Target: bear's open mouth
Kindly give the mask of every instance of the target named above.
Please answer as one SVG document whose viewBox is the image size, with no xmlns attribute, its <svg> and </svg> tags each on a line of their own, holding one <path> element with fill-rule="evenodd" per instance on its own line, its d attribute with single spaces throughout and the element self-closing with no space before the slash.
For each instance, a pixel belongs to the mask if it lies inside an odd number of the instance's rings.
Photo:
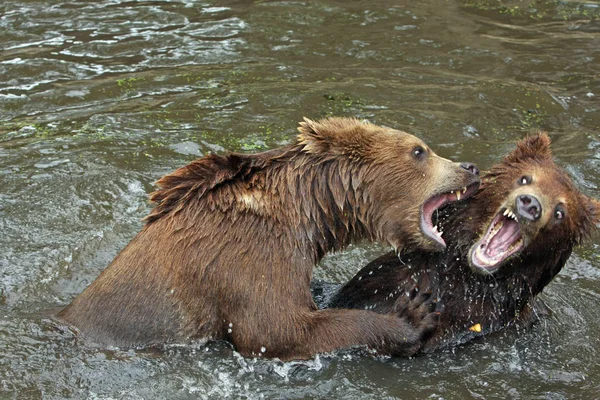
<svg viewBox="0 0 600 400">
<path fill-rule="evenodd" d="M 421 228 L 425 235 L 445 247 L 446 244 L 442 237 L 443 232 L 438 227 L 433 225 L 433 213 L 443 206 L 449 203 L 459 201 L 462 199 L 466 199 L 476 192 L 479 187 L 479 182 L 475 182 L 465 187 L 447 192 L 435 195 L 430 198 L 423 204 L 421 212 Z"/>
<path fill-rule="evenodd" d="M 484 236 L 475 244 L 471 252 L 471 259 L 472 265 L 485 271 L 491 273 L 498 269 L 502 263 L 508 258 L 524 248 L 524 242 L 519 221 L 513 211 L 507 208 L 502 208 L 493 220 Z"/>
</svg>

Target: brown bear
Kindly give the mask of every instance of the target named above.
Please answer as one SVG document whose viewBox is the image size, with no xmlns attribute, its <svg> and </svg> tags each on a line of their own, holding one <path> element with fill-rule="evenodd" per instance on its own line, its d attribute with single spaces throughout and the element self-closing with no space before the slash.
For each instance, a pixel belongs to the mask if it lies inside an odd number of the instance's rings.
<svg viewBox="0 0 600 400">
<path fill-rule="evenodd" d="M 445 244 L 433 227 L 432 215 L 438 207 L 474 193 L 479 185 L 478 171 L 472 164 L 451 162 L 438 156 L 420 140 L 407 133 L 351 119 L 332 118 L 317 122 L 306 119 L 300 126 L 297 142 L 287 147 L 256 154 L 210 155 L 199 159 L 160 179 L 151 199 L 156 204 L 142 229 L 95 281 L 58 314 L 58 318 L 76 328 L 83 337 L 98 345 L 145 346 L 168 342 L 183 342 L 193 339 L 223 339 L 231 342 L 237 351 L 246 356 L 278 357 L 282 359 L 307 358 L 317 353 L 359 345 L 387 353 L 409 355 L 421 346 L 421 338 L 435 326 L 437 315 L 424 313 L 413 325 L 403 317 L 358 310 L 318 310 L 309 292 L 312 269 L 326 253 L 341 249 L 353 241 L 367 239 L 390 244 L 394 249 L 415 248 L 438 251 Z"/>
<path fill-rule="evenodd" d="M 416 292 L 429 296 L 443 306 L 440 324 L 425 342 L 422 351 L 429 352 L 444 347 L 456 345 L 515 324 L 529 324 L 536 296 L 564 266 L 574 247 L 589 236 L 596 224 L 600 223 L 600 202 L 580 193 L 566 174 L 552 160 L 549 137 L 544 133 L 525 139 L 518 143 L 516 149 L 484 175 L 480 191 L 464 202 L 451 204 L 439 211 L 438 222 L 448 244 L 445 252 L 431 253 L 418 250 L 387 254 L 371 262 L 361 270 L 333 296 L 328 305 L 332 309 L 368 309 L 384 314 L 394 313 L 407 314 L 416 311 L 423 302 L 419 297 L 417 306 L 410 306 Z"/>
</svg>

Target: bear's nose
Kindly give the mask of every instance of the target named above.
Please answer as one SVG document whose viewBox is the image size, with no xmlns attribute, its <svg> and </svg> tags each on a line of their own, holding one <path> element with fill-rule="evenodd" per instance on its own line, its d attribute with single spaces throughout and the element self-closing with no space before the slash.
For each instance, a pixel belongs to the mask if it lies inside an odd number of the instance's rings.
<svg viewBox="0 0 600 400">
<path fill-rule="evenodd" d="M 522 216 L 527 219 L 531 221 L 535 221 L 539 219 L 541 215 L 542 209 L 541 205 L 537 198 L 531 195 L 521 195 L 517 197 L 516 202 L 517 212 Z"/>
<path fill-rule="evenodd" d="M 476 175 L 479 175 L 479 170 L 476 165 L 471 163 L 465 162 L 464 162 L 459 165 L 462 167 L 462 168 Z"/>
</svg>

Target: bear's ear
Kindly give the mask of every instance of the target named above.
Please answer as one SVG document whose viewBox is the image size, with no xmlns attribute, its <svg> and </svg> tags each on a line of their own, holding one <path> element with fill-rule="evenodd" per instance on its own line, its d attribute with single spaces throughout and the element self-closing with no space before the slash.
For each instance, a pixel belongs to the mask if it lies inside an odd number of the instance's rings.
<svg viewBox="0 0 600 400">
<path fill-rule="evenodd" d="M 299 127 L 298 143 L 303 147 L 303 151 L 315 154 L 352 154 L 356 156 L 363 155 L 367 152 L 368 144 L 372 142 L 372 135 L 375 130 L 374 125 L 352 118 L 331 118 L 315 121 L 305 118 Z"/>
<path fill-rule="evenodd" d="M 531 159 L 547 159 L 552 157 L 551 148 L 550 149 L 551 142 L 550 137 L 544 132 L 538 133 L 540 134 L 530 136 L 518 142 L 516 149 L 511 152 L 505 159 L 506 162 L 511 164 L 525 161 Z"/>
<path fill-rule="evenodd" d="M 328 152 L 330 148 L 330 142 L 327 138 L 327 133 L 324 126 L 320 122 L 314 121 L 304 117 L 302 122 L 300 122 L 298 129 L 299 133 L 297 137 L 299 144 L 303 146 L 304 151 L 315 154 Z"/>
</svg>

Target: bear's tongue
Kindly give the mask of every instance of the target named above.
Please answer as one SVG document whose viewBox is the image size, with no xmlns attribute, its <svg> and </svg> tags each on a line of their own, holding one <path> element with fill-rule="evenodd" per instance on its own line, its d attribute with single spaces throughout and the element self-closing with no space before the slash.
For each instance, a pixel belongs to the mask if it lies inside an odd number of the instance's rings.
<svg viewBox="0 0 600 400">
<path fill-rule="evenodd" d="M 519 225 L 515 220 L 509 219 L 503 219 L 496 224 L 490 233 L 488 242 L 485 249 L 485 255 L 491 258 L 495 258 L 499 255 L 508 251 L 511 245 L 517 241 L 520 237 L 520 229 Z"/>
</svg>

